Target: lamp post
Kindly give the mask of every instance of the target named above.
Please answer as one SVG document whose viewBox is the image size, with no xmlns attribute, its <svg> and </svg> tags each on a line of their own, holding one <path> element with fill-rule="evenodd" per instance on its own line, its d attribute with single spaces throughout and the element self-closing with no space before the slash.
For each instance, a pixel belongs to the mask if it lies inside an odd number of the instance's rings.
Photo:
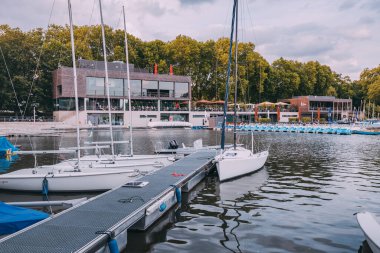
<svg viewBox="0 0 380 253">
<path fill-rule="evenodd" d="M 39 106 L 39 103 L 32 103 L 31 106 L 33 106 L 33 120 L 34 124 L 35 122 L 36 113 L 35 108 Z"/>
<path fill-rule="evenodd" d="M 22 102 L 18 104 L 19 107 L 24 106 L 26 103 L 26 101 L 20 101 Z M 24 116 L 26 109 L 26 107 L 23 113 L 22 111 L 21 113 L 20 117 L 21 115 L 21 120 L 25 119 L 24 118 Z"/>
</svg>

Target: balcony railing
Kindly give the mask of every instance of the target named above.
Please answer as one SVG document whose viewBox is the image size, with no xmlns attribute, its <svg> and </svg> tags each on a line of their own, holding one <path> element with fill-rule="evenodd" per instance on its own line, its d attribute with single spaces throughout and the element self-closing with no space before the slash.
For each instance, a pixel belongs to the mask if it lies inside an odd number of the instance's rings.
<svg viewBox="0 0 380 253">
<path fill-rule="evenodd" d="M 187 111 L 189 110 L 188 107 L 171 107 L 163 106 L 165 107 L 161 107 L 161 111 Z"/>
<path fill-rule="evenodd" d="M 108 111 L 108 106 L 97 105 L 93 106 L 91 105 L 87 105 L 87 110 L 95 110 Z M 118 106 L 111 106 L 111 111 L 122 111 L 123 109 L 122 107 Z"/>
</svg>

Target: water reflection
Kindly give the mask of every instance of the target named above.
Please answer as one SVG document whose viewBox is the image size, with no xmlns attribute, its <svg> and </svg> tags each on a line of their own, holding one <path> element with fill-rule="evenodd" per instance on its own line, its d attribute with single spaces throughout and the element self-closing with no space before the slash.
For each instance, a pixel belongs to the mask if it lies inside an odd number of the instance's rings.
<svg viewBox="0 0 380 253">
<path fill-rule="evenodd" d="M 19 156 L 17 155 L 13 155 L 15 156 L 7 156 L 3 158 L 0 158 L 0 173 L 5 173 L 11 166 L 14 163 L 19 159 Z"/>
<path fill-rule="evenodd" d="M 158 225 L 147 232 L 136 232 L 129 235 L 128 252 L 282 252 L 356 252 L 367 253 L 363 244 L 364 236 L 352 214 L 361 211 L 379 212 L 378 198 L 380 190 L 380 137 L 301 134 L 289 133 L 255 133 L 255 140 L 263 145 L 270 145 L 270 155 L 264 169 L 257 173 L 228 182 L 220 184 L 215 173 L 211 175 L 191 193 L 184 195 L 182 206 L 178 213 L 171 212 Z M 175 138 L 179 144 L 191 145 L 194 140 L 202 137 L 204 144 L 215 145 L 220 138 L 219 133 L 211 131 L 172 130 L 139 130 L 134 132 L 135 154 L 154 153 L 154 144 L 160 141 L 165 143 Z M 39 148 L 52 149 L 75 144 L 75 133 L 66 133 L 63 137 L 32 138 L 32 143 Z M 0 192 L 0 200 L 16 201 L 20 199 L 41 198 L 41 195 L 8 193 Z M 82 142 L 87 140 L 100 141 L 109 139 L 108 131 L 94 131 L 90 134 L 82 131 Z M 9 171 L 32 166 L 34 162 L 32 156 L 20 156 L 19 160 L 12 164 Z M 41 156 L 38 160 L 40 164 L 47 164 L 64 158 L 57 156 Z M 115 137 L 125 140 L 129 138 L 127 131 L 115 131 Z M 116 151 L 127 153 L 129 149 L 128 145 L 119 145 Z M 20 139 L 24 147 L 31 141 L 27 139 Z M 228 133 L 227 141 L 232 142 L 232 133 Z M 51 196 L 58 199 L 63 196 Z M 246 136 L 248 144 L 250 136 Z"/>
</svg>

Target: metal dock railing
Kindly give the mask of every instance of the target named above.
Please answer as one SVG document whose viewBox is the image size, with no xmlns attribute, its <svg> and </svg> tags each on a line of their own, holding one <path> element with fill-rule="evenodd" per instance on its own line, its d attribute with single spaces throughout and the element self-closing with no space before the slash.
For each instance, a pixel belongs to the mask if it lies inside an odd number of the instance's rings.
<svg viewBox="0 0 380 253">
<path fill-rule="evenodd" d="M 158 171 L 139 179 L 150 183 L 141 188 L 121 187 L 104 193 L 78 206 L 69 209 L 50 218 L 0 240 L 0 252 L 13 253 L 25 252 L 32 253 L 85 252 L 115 252 L 109 249 L 117 243 L 119 249 L 125 249 L 127 242 L 127 229 L 134 229 L 143 230 L 150 226 L 181 199 L 179 190 L 188 191 L 201 181 L 212 165 L 212 161 L 216 153 L 216 150 L 200 150 Z"/>
</svg>

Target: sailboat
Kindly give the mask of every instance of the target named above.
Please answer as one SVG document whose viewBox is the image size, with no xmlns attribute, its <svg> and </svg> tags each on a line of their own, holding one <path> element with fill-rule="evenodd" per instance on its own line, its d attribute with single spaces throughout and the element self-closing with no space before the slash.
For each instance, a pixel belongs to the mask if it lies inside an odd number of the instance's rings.
<svg viewBox="0 0 380 253">
<path fill-rule="evenodd" d="M 175 160 L 174 156 L 170 155 L 134 155 L 133 150 L 133 138 L 132 113 L 130 79 L 129 63 L 128 46 L 128 42 L 126 28 L 125 9 L 123 5 L 124 30 L 125 48 L 125 52 L 127 68 L 128 97 L 129 111 L 129 134 L 130 138 L 128 142 L 122 141 L 114 141 L 112 134 L 111 107 L 108 105 L 109 121 L 109 126 L 111 138 L 111 142 L 87 142 L 88 145 L 93 145 L 110 144 L 112 155 L 88 155 L 81 158 L 82 161 L 91 163 L 98 162 L 90 165 L 93 168 L 102 168 L 106 167 L 110 168 L 115 167 L 137 167 L 140 169 L 155 169 L 166 166 L 174 162 Z M 101 14 L 103 45 L 106 79 L 106 83 L 108 104 L 110 104 L 109 88 L 108 81 L 108 74 L 106 54 L 104 30 L 103 19 Z M 130 154 L 114 154 L 114 143 L 130 143 Z M 99 0 L 100 9 L 101 11 L 101 4 Z"/>
<path fill-rule="evenodd" d="M 233 15 L 231 29 L 228 67 L 227 72 L 226 89 L 224 105 L 224 115 L 222 127 L 221 150 L 221 154 L 215 157 L 215 160 L 220 181 L 223 181 L 241 176 L 246 174 L 255 172 L 264 166 L 269 153 L 268 150 L 256 153 L 253 153 L 253 145 L 251 150 L 249 150 L 236 144 L 236 130 L 237 114 L 236 110 L 237 98 L 237 81 L 238 77 L 237 72 L 238 46 L 238 0 L 234 0 Z M 231 66 L 232 51 L 234 28 L 235 30 L 235 80 L 234 109 L 234 125 L 233 129 L 234 137 L 234 143 L 233 147 L 225 150 L 225 133 L 229 87 L 229 81 Z"/>
<path fill-rule="evenodd" d="M 371 213 L 366 211 L 364 212 L 360 212 L 356 214 L 356 217 L 360 227 L 362 230 L 364 234 L 365 238 L 373 253 L 380 253 L 380 225 L 379 216 L 373 213 Z"/>
<path fill-rule="evenodd" d="M 70 28 L 74 81 L 75 102 L 76 112 L 76 119 L 77 147 L 74 149 L 70 149 L 63 151 L 34 151 L 34 153 L 77 153 L 77 161 L 75 166 L 63 166 L 60 164 L 19 170 L 6 174 L 0 175 L 0 189 L 27 191 L 46 191 L 64 192 L 87 191 L 102 191 L 114 188 L 134 179 L 141 173 L 134 169 L 111 169 L 113 168 L 101 169 L 92 168 L 87 164 L 81 164 L 81 151 L 79 135 L 79 110 L 78 103 L 77 82 L 75 52 L 71 6 L 71 2 L 68 0 L 68 4 L 70 23 Z M 112 131 L 111 136 L 112 139 Z"/>
</svg>

